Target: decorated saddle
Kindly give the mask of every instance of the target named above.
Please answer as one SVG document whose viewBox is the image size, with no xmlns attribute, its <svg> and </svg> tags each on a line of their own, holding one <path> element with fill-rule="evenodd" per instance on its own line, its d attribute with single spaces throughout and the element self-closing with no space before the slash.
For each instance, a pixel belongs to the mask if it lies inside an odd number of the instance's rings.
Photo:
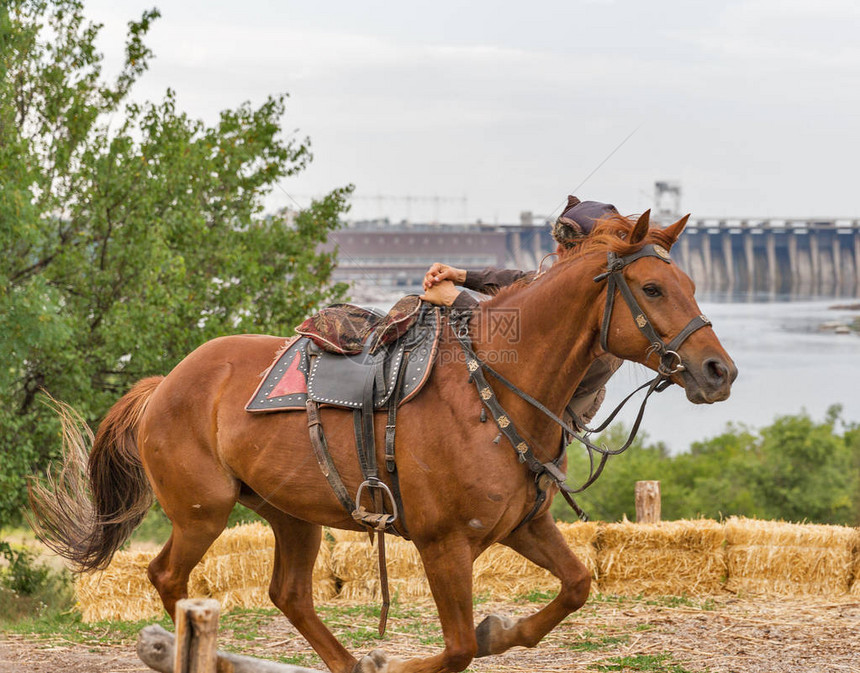
<svg viewBox="0 0 860 673">
<path fill-rule="evenodd" d="M 373 376 L 373 408 L 386 406 L 393 394 L 399 397 L 398 404 L 402 404 L 415 396 L 429 377 L 441 329 L 440 309 L 421 301 L 417 295 L 410 295 L 400 300 L 386 315 L 348 304 L 337 304 L 324 309 L 296 327 L 297 335 L 287 340 L 245 408 L 251 413 L 296 409 L 305 410 L 308 399 L 323 405 L 360 409 L 366 401 L 368 376 Z M 401 390 L 395 392 L 398 376 L 402 381 Z"/>
<path fill-rule="evenodd" d="M 259 413 L 296 409 L 306 411 L 311 445 L 322 472 L 344 509 L 357 522 L 379 535 L 380 570 L 383 587 L 383 609 L 380 623 L 383 630 L 389 601 L 384 556 L 384 533 L 388 530 L 408 538 L 408 531 L 402 517 L 403 505 L 395 456 L 395 436 L 398 407 L 416 396 L 428 379 L 435 359 L 442 326 L 441 311 L 438 307 L 422 302 L 416 294 L 401 299 L 386 315 L 348 305 L 335 305 L 323 310 L 300 325 L 278 354 L 246 407 L 247 412 Z M 348 489 L 328 448 L 320 413 L 322 405 L 352 410 L 357 457 L 364 479 L 354 493 Z M 390 486 L 381 479 L 374 426 L 375 415 L 383 407 L 387 416 L 383 443 L 384 463 Z"/>
<path fill-rule="evenodd" d="M 351 355 L 359 354 L 365 349 L 372 354 L 404 335 L 416 321 L 423 303 L 417 295 L 407 295 L 400 300 L 385 314 L 350 304 L 335 304 L 325 308 L 307 319 L 295 329 L 298 334 L 308 337 L 323 350 L 336 354 Z"/>
</svg>

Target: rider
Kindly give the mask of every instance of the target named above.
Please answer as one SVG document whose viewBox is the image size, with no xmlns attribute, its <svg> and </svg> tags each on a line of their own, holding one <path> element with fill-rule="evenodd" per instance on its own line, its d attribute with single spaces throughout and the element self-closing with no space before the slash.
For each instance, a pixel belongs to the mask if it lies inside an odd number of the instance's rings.
<svg viewBox="0 0 860 673">
<path fill-rule="evenodd" d="M 530 280 L 536 275 L 535 271 L 524 271 L 489 267 L 481 270 L 464 270 L 437 262 L 430 267 L 423 279 L 424 293 L 421 298 L 431 303 L 463 309 L 475 308 L 479 302 L 470 293 L 457 289 L 458 285 L 483 294 L 491 295 L 521 279 Z M 576 249 L 577 245 L 589 235 L 596 220 L 619 213 L 613 205 L 592 201 L 580 201 L 576 196 L 568 196 L 567 206 L 552 227 L 552 237 L 557 243 L 556 253 L 562 258 Z M 593 362 L 574 394 L 565 412 L 580 426 L 589 423 L 597 412 L 605 396 L 605 384 L 621 364 L 621 360 L 607 352 Z"/>
</svg>

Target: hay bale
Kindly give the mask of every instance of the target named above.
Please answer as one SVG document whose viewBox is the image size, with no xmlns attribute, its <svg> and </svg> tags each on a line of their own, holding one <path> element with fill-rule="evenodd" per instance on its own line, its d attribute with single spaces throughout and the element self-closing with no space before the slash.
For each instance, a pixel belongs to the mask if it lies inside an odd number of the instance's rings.
<svg viewBox="0 0 860 673">
<path fill-rule="evenodd" d="M 107 620 L 136 621 L 161 617 L 164 613 L 161 601 L 155 589 L 148 580 L 147 571 L 148 564 L 156 555 L 156 551 L 121 551 L 116 554 L 108 568 L 100 572 L 77 575 L 75 581 L 75 592 L 77 600 L 77 606 L 82 615 L 82 621 L 86 623 Z M 189 583 L 192 588 L 199 588 L 199 570 L 195 569 Z M 197 597 L 202 595 L 194 591 L 190 591 L 191 597 Z"/>
<path fill-rule="evenodd" d="M 326 533 L 333 541 L 333 545 L 339 542 L 347 542 L 368 541 L 368 533 L 365 531 L 360 531 L 346 530 L 331 528 L 327 528 Z M 390 537 L 386 539 L 392 539 Z"/>
<path fill-rule="evenodd" d="M 495 599 L 509 600 L 533 592 L 558 592 L 559 582 L 552 574 L 536 565 L 511 549 L 500 544 L 494 544 L 478 557 L 473 566 L 473 591 L 476 596 L 488 596 Z"/>
<path fill-rule="evenodd" d="M 331 553 L 330 565 L 333 575 L 342 583 L 337 598 L 348 601 L 380 601 L 382 593 L 379 575 L 377 549 L 378 537 L 370 544 L 366 533 L 354 533 L 344 534 L 340 531 Z M 431 594 L 418 551 L 412 543 L 392 536 L 386 536 L 385 544 L 390 594 L 402 599 L 427 597 Z"/>
<path fill-rule="evenodd" d="M 271 578 L 274 554 L 274 535 L 268 526 L 258 522 L 228 529 L 216 540 L 191 575 L 189 582 L 189 597 L 217 598 L 224 610 L 240 607 L 272 607 L 268 592 Z M 146 570 L 149 563 L 156 555 L 155 551 L 117 552 L 108 568 L 102 572 L 79 576 L 74 587 L 83 621 L 88 622 L 108 619 L 130 621 L 158 617 L 164 614 L 160 599 L 147 578 Z M 331 550 L 329 544 L 324 540 L 314 568 L 314 599 L 327 601 L 337 593 L 335 578 L 331 572 L 329 561 Z"/>
<path fill-rule="evenodd" d="M 496 600 L 508 600 L 523 596 L 533 592 L 557 592 L 560 586 L 559 580 L 548 571 L 536 565 L 513 550 L 500 544 L 494 544 L 477 558 L 473 568 L 473 590 L 476 595 L 487 594 Z M 598 524 L 591 522 L 557 524 L 573 553 L 585 564 L 593 578 L 596 571 L 596 556 L 593 544 Z"/>
<path fill-rule="evenodd" d="M 580 561 L 584 563 L 591 573 L 592 577 L 597 580 L 599 573 L 595 543 L 597 538 L 598 522 L 576 522 L 574 523 L 558 523 L 557 525 L 568 545 Z"/>
<path fill-rule="evenodd" d="M 722 589 L 726 571 L 723 528 L 719 523 L 709 520 L 682 520 L 650 524 L 625 522 L 600 525 L 596 539 L 599 590 L 604 593 L 628 595 L 702 595 L 719 593 Z"/>
<path fill-rule="evenodd" d="M 842 526 L 797 524 L 732 517 L 726 524 L 728 575 L 727 589 L 733 592 L 782 596 L 811 595 L 835 596 L 844 594 L 849 590 L 854 564 L 852 549 L 856 542 L 856 530 Z"/>
<path fill-rule="evenodd" d="M 559 581 L 547 571 L 537 566 L 509 548 L 495 543 L 476 560 L 473 569 L 473 590 L 476 595 L 487 594 L 494 599 L 511 599 L 535 591 L 558 591 Z M 336 541 L 332 551 L 331 564 L 333 573 L 342 583 L 338 598 L 349 601 L 378 601 L 381 597 L 376 544 L 370 546 L 366 533 L 333 531 Z M 422 598 L 432 596 L 419 554 L 412 543 L 388 536 L 386 540 L 386 555 L 391 595 L 403 598 Z M 593 572 L 597 566 L 592 543 L 597 527 L 594 522 L 559 525 L 565 539 L 579 558 Z"/>
<path fill-rule="evenodd" d="M 853 561 L 852 583 L 849 592 L 852 597 L 860 597 L 860 527 L 854 528 L 854 539 L 852 547 Z"/>
<path fill-rule="evenodd" d="M 273 569 L 274 549 L 274 536 L 270 527 L 259 521 L 225 530 L 214 543 L 201 562 L 199 569 L 203 595 L 219 600 L 224 611 L 237 607 L 272 607 L 268 592 Z M 330 547 L 324 539 L 313 570 L 314 600 L 327 600 L 336 594 L 336 584 L 329 567 Z"/>
</svg>

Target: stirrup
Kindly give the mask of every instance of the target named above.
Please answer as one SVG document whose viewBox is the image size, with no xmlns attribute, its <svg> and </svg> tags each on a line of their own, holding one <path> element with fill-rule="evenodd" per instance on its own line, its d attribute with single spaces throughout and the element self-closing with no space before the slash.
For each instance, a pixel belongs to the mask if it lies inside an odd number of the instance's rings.
<svg viewBox="0 0 860 673">
<path fill-rule="evenodd" d="M 353 519 L 362 524 L 367 525 L 380 532 L 384 531 L 395 523 L 399 516 L 396 502 L 389 487 L 383 482 L 376 478 L 370 478 L 361 483 L 357 491 L 355 501 L 355 508 L 352 512 Z M 365 488 L 380 488 L 387 497 L 392 509 L 392 514 L 370 512 L 364 506 L 360 504 L 362 494 Z"/>
</svg>

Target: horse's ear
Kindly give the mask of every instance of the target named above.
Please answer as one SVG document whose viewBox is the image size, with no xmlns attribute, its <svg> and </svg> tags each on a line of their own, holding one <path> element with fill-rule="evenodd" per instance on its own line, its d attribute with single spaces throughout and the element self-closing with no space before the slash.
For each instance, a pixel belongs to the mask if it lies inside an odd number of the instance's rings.
<svg viewBox="0 0 860 673">
<path fill-rule="evenodd" d="M 650 208 L 640 215 L 630 235 L 628 242 L 634 244 L 641 242 L 648 233 L 650 224 Z"/>
<path fill-rule="evenodd" d="M 688 213 L 672 225 L 670 225 L 663 230 L 663 232 L 670 241 L 670 246 L 675 243 L 683 231 L 691 214 Z"/>
</svg>

